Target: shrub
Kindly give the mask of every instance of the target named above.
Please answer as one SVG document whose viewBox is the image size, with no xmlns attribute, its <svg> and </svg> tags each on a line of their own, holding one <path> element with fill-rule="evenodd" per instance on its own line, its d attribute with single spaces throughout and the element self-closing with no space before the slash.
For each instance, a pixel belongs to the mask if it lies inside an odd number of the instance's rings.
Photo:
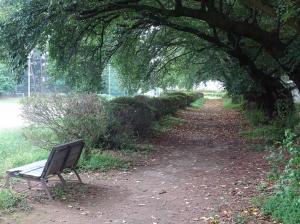
<svg viewBox="0 0 300 224">
<path fill-rule="evenodd" d="M 191 94 L 195 95 L 196 99 L 200 98 L 204 98 L 204 94 L 201 92 L 194 92 Z"/>
<path fill-rule="evenodd" d="M 190 105 L 191 103 L 195 101 L 199 98 L 202 98 L 204 95 L 201 93 L 191 93 L 175 92 L 171 92 L 173 93 L 168 93 L 167 96 L 174 97 L 178 98 L 173 100 L 177 101 L 179 107 L 182 108 L 183 108 Z"/>
<path fill-rule="evenodd" d="M 300 223 L 300 209 L 299 205 L 300 197 L 299 195 L 292 194 L 288 192 L 284 192 L 286 193 L 271 196 L 266 202 L 263 209 L 265 213 L 271 214 L 273 218 L 274 218 L 285 224 L 291 224 Z"/>
<path fill-rule="evenodd" d="M 178 92 L 174 92 L 161 97 L 153 97 L 151 98 L 146 96 L 124 97 L 116 98 L 110 102 L 110 109 L 112 117 L 111 119 L 116 124 L 111 125 L 110 132 L 109 136 L 120 136 L 123 134 L 132 135 L 140 137 L 143 137 L 150 133 L 152 127 L 154 122 L 158 120 L 167 115 L 174 114 L 178 109 L 183 108 L 191 104 L 197 98 L 198 94 L 189 94 Z M 109 141 L 112 142 L 117 143 L 119 141 L 114 140 Z M 121 141 L 117 144 L 119 144 L 123 141 Z"/>
<path fill-rule="evenodd" d="M 105 138 L 107 126 L 107 118 L 106 101 L 94 94 L 75 94 L 73 95 L 57 95 L 43 96 L 39 95 L 23 100 L 22 104 L 23 116 L 24 118 L 33 124 L 43 128 L 49 129 L 55 133 L 59 142 L 69 141 L 78 138 L 82 138 L 86 141 L 87 148 L 94 147 L 98 147 Z"/>
<path fill-rule="evenodd" d="M 116 131 L 113 127 L 113 132 L 124 132 L 128 134 L 128 135 L 132 135 L 142 137 L 146 136 L 149 132 L 152 124 L 154 120 L 154 110 L 145 102 L 141 102 L 141 98 L 131 97 L 122 97 L 114 99 L 110 103 L 110 111 L 113 117 L 112 119 L 120 126 L 116 127 L 120 130 Z"/>
<path fill-rule="evenodd" d="M 86 143 L 85 152 L 87 156 L 91 148 L 122 148 L 129 145 L 134 141 L 134 137 L 143 137 L 150 133 L 152 127 L 154 122 L 169 114 L 174 114 L 178 109 L 183 108 L 191 104 L 197 98 L 197 94 L 190 94 L 175 92 L 162 97 L 150 98 L 145 96 L 125 97 L 116 98 L 108 102 L 94 94 L 55 95 L 47 96 L 38 95 L 23 101 L 23 117 L 32 123 L 31 128 L 27 130 L 26 135 L 28 136 L 40 146 L 47 148 L 51 145 L 72 140 L 76 138 L 83 138 Z"/>
<path fill-rule="evenodd" d="M 160 118 L 169 114 L 173 114 L 179 109 L 179 105 L 177 105 L 178 99 L 177 97 L 171 96 L 163 96 L 161 97 L 153 98 L 151 102 L 151 104 L 155 110 L 157 119 L 161 119 Z"/>
<path fill-rule="evenodd" d="M 287 224 L 300 223 L 300 210 L 299 206 L 300 198 L 300 194 L 299 190 L 300 186 L 299 182 L 300 180 L 300 150 L 299 146 L 295 144 L 296 136 L 291 130 L 286 130 L 285 133 L 284 138 L 279 146 L 272 148 L 272 153 L 269 159 L 270 163 L 272 167 L 272 177 L 277 179 L 273 194 L 265 201 L 263 208 L 265 213 L 270 214 L 275 218 L 282 222 Z"/>
<path fill-rule="evenodd" d="M 189 93 L 175 92 L 171 92 L 173 93 L 168 93 L 164 96 L 152 98 L 150 99 L 149 103 L 154 110 L 155 112 L 155 118 L 158 120 L 162 117 L 170 114 L 171 115 L 175 113 L 178 109 L 184 108 L 188 106 L 193 102 L 197 100 L 200 97 L 198 96 L 203 97 L 203 93 Z"/>
</svg>

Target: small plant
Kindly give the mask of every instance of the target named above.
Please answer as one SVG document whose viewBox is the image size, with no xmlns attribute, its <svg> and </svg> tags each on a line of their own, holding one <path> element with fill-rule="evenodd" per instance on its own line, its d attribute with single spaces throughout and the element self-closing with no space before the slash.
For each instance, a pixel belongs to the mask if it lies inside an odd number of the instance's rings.
<svg viewBox="0 0 300 224">
<path fill-rule="evenodd" d="M 57 185 L 52 188 L 53 195 L 55 198 L 62 199 L 66 199 L 67 194 L 63 186 L 59 185 Z"/>
<path fill-rule="evenodd" d="M 249 217 L 242 215 L 237 215 L 235 219 L 235 224 L 247 224 L 249 221 Z"/>
<path fill-rule="evenodd" d="M 23 196 L 18 194 L 15 192 L 11 190 L 6 189 L 2 189 L 1 191 L 0 189 L 0 210 L 4 211 L 5 212 L 12 212 L 16 210 L 28 211 L 30 208 Z"/>
</svg>

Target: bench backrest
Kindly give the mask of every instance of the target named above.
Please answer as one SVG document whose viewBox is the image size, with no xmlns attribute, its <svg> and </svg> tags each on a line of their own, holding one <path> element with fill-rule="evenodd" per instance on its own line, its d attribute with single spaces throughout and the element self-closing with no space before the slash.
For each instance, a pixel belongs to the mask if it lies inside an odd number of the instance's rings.
<svg viewBox="0 0 300 224">
<path fill-rule="evenodd" d="M 42 175 L 43 178 L 47 177 L 48 175 L 52 175 L 61 173 L 64 169 L 69 168 L 75 168 L 77 164 L 84 146 L 84 141 L 81 139 L 72 142 L 60 145 L 55 146 L 52 150 L 45 165 Z"/>
</svg>

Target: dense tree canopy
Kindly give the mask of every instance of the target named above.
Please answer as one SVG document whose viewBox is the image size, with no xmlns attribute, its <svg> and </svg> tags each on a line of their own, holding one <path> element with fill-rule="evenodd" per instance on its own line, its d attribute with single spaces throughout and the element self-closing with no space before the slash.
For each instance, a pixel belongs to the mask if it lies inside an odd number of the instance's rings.
<svg viewBox="0 0 300 224">
<path fill-rule="evenodd" d="M 16 86 L 16 82 L 12 79 L 12 72 L 5 64 L 1 64 L 0 62 L 0 96 L 5 93 L 9 93 L 14 91 Z"/>
<path fill-rule="evenodd" d="M 105 65 L 111 60 L 121 71 L 124 83 L 134 89 L 178 84 L 190 87 L 202 80 L 210 78 L 222 80 L 233 93 L 241 93 L 246 99 L 257 101 L 270 116 L 274 113 L 278 100 L 284 101 L 292 107 L 292 101 L 289 86 L 282 81 L 282 77 L 287 77 L 300 87 L 300 60 L 298 51 L 300 47 L 299 36 L 299 8 L 300 2 L 296 0 L 279 1 L 265 0 L 147 0 L 134 0 L 72 1 L 67 0 L 63 1 L 55 0 L 10 1 L 6 0 L 3 4 L 14 7 L 1 25 L 1 46 L 9 50 L 9 56 L 16 68 L 23 68 L 28 54 L 35 46 L 48 51 L 50 56 L 55 62 L 57 68 L 65 71 L 68 76 L 75 80 L 84 80 L 93 85 L 101 87 L 101 74 Z M 240 86 L 239 91 L 235 85 Z"/>
</svg>

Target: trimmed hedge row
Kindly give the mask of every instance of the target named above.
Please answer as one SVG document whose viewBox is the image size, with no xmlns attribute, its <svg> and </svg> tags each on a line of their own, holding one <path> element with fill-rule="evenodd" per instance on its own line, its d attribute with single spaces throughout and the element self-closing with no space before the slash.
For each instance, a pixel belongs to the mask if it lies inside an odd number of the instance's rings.
<svg viewBox="0 0 300 224">
<path fill-rule="evenodd" d="M 110 102 L 111 110 L 113 116 L 120 124 L 122 131 L 132 134 L 136 136 L 143 137 L 150 133 L 152 123 L 160 119 L 164 116 L 175 113 L 179 109 L 185 108 L 200 97 L 203 97 L 203 94 L 199 93 L 193 93 L 173 92 L 160 97 L 149 97 L 140 95 L 133 97 L 122 97 L 114 99 Z"/>
<path fill-rule="evenodd" d="M 83 138 L 87 144 L 86 151 L 95 148 L 113 148 L 117 149 L 130 144 L 132 140 L 131 136 L 140 137 L 144 137 L 150 133 L 154 122 L 169 114 L 174 114 L 177 110 L 188 106 L 194 101 L 203 95 L 196 93 L 189 94 L 178 92 L 173 92 L 160 97 L 151 97 L 141 96 L 116 98 L 108 102 L 95 94 L 52 95 L 48 96 L 36 96 L 23 101 L 23 117 L 30 121 L 33 125 L 27 135 L 32 141 L 40 146 L 47 148 L 45 143 L 49 143 L 53 140 L 58 142 L 58 143 L 78 138 Z M 48 134 L 50 129 L 53 134 L 52 138 L 49 134 L 42 135 L 44 129 Z"/>
</svg>

